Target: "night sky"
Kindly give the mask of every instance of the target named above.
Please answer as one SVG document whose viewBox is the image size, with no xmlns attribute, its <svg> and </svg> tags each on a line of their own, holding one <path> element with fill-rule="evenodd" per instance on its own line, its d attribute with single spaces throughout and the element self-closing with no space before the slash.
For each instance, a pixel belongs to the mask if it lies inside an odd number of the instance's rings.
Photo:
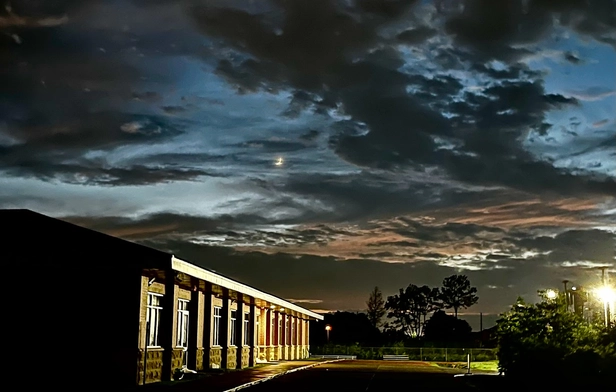
<svg viewBox="0 0 616 392">
<path fill-rule="evenodd" d="M 616 266 L 616 2 L 612 0 L 442 1 L 346 0 L 124 0 L 25 0 L 2 2 L 0 24 L 0 208 L 26 208 L 161 249 L 315 310 L 361 310 L 375 284 L 388 296 L 410 283 L 436 286 L 450 274 L 467 274 L 481 300 L 465 313 L 499 314 L 519 296 L 534 301 L 538 288 L 561 287 L 563 278 L 584 286 L 598 283 L 597 265 Z"/>
</svg>

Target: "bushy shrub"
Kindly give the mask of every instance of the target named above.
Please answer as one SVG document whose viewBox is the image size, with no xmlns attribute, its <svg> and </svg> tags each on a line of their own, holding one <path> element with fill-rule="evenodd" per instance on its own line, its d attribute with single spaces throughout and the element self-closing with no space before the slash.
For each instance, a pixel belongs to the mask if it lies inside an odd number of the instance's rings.
<svg viewBox="0 0 616 392">
<path fill-rule="evenodd" d="M 613 331 L 609 331 L 600 324 L 590 322 L 567 310 L 564 300 L 558 298 L 553 300 L 545 300 L 533 305 L 524 303 L 521 299 L 505 314 L 497 322 L 498 351 L 499 367 L 509 377 L 528 380 L 544 380 L 551 383 L 560 381 L 569 384 L 580 382 L 587 386 L 591 383 L 600 383 L 607 379 L 610 366 L 613 372 L 616 355 Z"/>
</svg>

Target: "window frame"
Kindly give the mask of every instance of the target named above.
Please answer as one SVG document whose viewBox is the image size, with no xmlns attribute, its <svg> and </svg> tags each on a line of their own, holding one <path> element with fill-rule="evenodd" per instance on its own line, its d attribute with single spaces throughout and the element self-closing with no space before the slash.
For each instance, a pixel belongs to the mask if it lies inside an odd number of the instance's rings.
<svg viewBox="0 0 616 392">
<path fill-rule="evenodd" d="M 160 324 L 161 314 L 163 309 L 162 302 L 163 295 L 158 293 L 151 292 L 147 292 L 146 311 L 146 346 L 149 348 L 158 348 L 162 347 L 159 341 Z M 158 299 L 154 305 L 154 299 Z M 154 315 L 154 323 L 151 322 Z"/>
<path fill-rule="evenodd" d="M 244 315 L 243 324 L 243 346 L 249 346 L 250 344 L 249 333 L 250 335 L 250 313 L 248 312 L 244 312 L 243 315 Z"/>
<path fill-rule="evenodd" d="M 177 319 L 176 338 L 176 347 L 188 348 L 189 328 L 189 300 L 183 299 L 178 299 Z M 181 340 L 181 330 L 185 335 L 186 345 L 183 345 Z M 185 321 L 187 325 L 183 325 Z"/>
<path fill-rule="evenodd" d="M 237 322 L 237 310 L 232 309 L 230 312 L 229 329 L 230 336 L 229 337 L 229 345 L 232 346 L 236 346 Z"/>
<path fill-rule="evenodd" d="M 222 318 L 222 307 L 218 306 L 213 306 L 213 314 L 212 337 L 212 345 L 215 346 L 220 347 L 221 318 Z"/>
</svg>

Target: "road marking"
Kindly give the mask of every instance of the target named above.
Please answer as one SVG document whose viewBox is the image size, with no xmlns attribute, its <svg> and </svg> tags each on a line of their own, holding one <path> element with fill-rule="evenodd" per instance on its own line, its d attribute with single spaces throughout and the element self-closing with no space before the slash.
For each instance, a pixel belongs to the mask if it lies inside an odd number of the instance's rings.
<svg viewBox="0 0 616 392">
<path fill-rule="evenodd" d="M 370 384 L 376 375 L 376 372 L 375 372 L 370 379 L 366 388 L 365 391 L 368 391 Z"/>
<path fill-rule="evenodd" d="M 298 371 L 305 370 L 317 366 L 324 364 L 337 362 L 347 360 L 345 359 L 334 359 L 336 360 L 331 360 L 308 365 L 292 369 L 267 377 L 247 383 L 241 385 L 224 391 L 222 392 L 235 392 L 242 389 L 267 381 L 271 380 L 278 377 Z"/>
</svg>

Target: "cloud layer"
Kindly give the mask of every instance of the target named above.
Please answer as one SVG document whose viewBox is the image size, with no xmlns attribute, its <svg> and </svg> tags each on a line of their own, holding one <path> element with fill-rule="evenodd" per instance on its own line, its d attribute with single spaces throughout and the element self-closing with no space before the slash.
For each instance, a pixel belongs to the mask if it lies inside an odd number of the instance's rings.
<svg viewBox="0 0 616 392">
<path fill-rule="evenodd" d="M 414 1 L 392 0 L 133 1 L 63 1 L 8 2 L 0 14 L 0 208 L 31 208 L 125 238 L 171 250 L 181 257 L 199 262 L 312 307 L 322 309 L 362 308 L 364 294 L 377 284 L 390 293 L 409 283 L 438 284 L 445 275 L 461 271 L 469 274 L 486 298 L 477 306 L 496 314 L 519 294 L 530 295 L 565 278 L 592 284 L 596 265 L 616 265 L 616 76 L 616 5 L 610 0 L 575 1 L 519 0 Z"/>
</svg>

